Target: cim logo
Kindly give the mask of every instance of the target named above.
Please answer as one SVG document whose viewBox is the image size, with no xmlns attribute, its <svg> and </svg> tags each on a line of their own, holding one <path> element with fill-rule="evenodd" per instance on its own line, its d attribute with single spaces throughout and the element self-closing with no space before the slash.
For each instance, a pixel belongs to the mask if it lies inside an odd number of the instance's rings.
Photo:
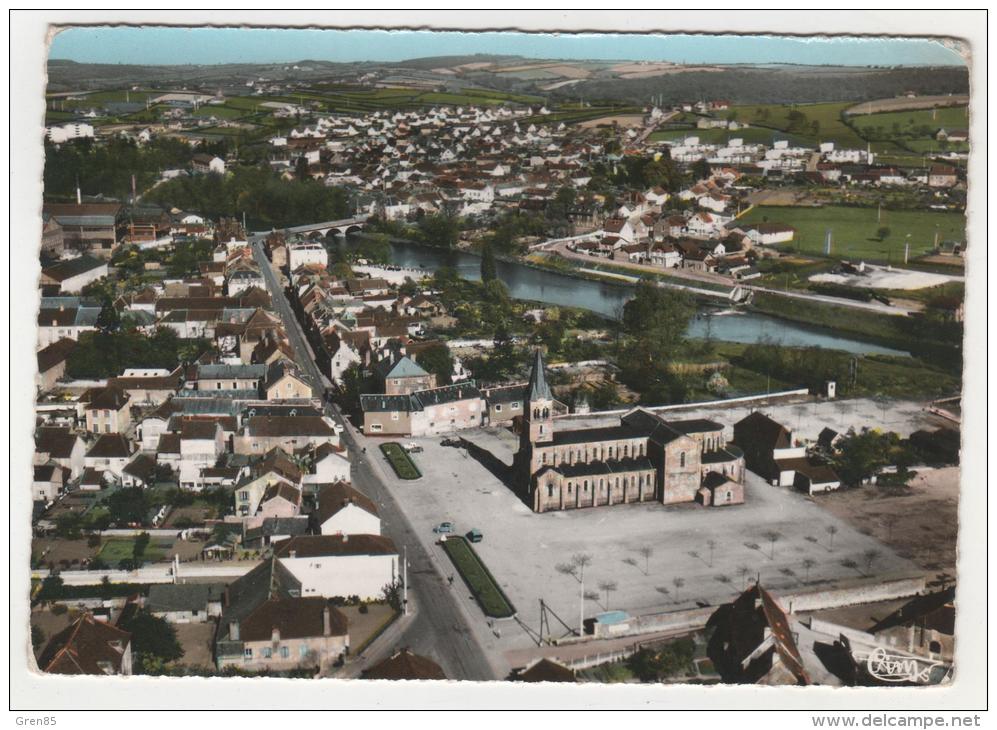
<svg viewBox="0 0 997 730">
<path fill-rule="evenodd" d="M 931 682 L 931 674 L 934 667 L 942 666 L 941 662 L 922 661 L 910 656 L 904 655 L 890 654 L 884 648 L 880 647 L 872 651 L 866 659 L 866 668 L 870 675 L 882 681 L 889 682 L 913 682 L 924 684 Z"/>
</svg>

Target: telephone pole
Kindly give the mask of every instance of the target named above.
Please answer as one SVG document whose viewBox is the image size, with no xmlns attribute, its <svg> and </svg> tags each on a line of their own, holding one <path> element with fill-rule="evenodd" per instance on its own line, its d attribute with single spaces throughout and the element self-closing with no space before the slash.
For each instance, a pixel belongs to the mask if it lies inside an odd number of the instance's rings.
<svg viewBox="0 0 997 730">
<path fill-rule="evenodd" d="M 408 566 L 407 553 L 407 544 L 403 549 L 403 598 L 402 600 L 404 615 L 409 615 L 409 610 L 407 594 L 408 583 L 407 578 L 407 570 Z"/>
</svg>

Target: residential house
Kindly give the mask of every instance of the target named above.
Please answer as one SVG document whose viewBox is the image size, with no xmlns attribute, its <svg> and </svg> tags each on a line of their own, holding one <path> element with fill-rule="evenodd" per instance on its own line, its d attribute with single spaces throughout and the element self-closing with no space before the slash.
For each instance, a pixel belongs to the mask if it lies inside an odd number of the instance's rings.
<svg viewBox="0 0 997 730">
<path fill-rule="evenodd" d="M 31 490 L 32 500 L 49 503 L 55 500 L 64 490 L 68 473 L 66 469 L 53 462 L 47 464 L 34 466 Z"/>
<path fill-rule="evenodd" d="M 725 683 L 780 685 L 808 685 L 812 682 L 788 614 L 771 594 L 756 583 L 730 603 L 720 606 L 709 618 L 707 625 L 710 636 L 707 653 L 720 677 Z"/>
<path fill-rule="evenodd" d="M 148 594 L 144 602 L 144 608 L 153 615 L 163 619 L 172 624 L 206 623 L 221 615 L 223 598 L 226 587 L 223 583 L 170 583 L 150 585 Z"/>
<path fill-rule="evenodd" d="M 319 446 L 310 452 L 311 463 L 309 472 L 303 475 L 303 484 L 315 484 L 334 483 L 340 481 L 349 481 L 351 465 L 347 453 L 343 447 L 326 443 Z"/>
<path fill-rule="evenodd" d="M 302 472 L 296 463 L 280 448 L 272 450 L 260 461 L 251 466 L 249 472 L 240 479 L 233 492 L 235 516 L 244 519 L 256 516 L 267 490 L 279 484 L 289 485 L 297 489 L 302 481 Z"/>
<path fill-rule="evenodd" d="M 261 364 L 245 364 L 233 365 L 208 363 L 197 365 L 196 382 L 198 391 L 245 391 L 250 390 L 257 391 L 266 375 L 267 367 Z"/>
<path fill-rule="evenodd" d="M 328 669 L 346 655 L 349 650 L 348 622 L 345 616 L 325 597 L 303 595 L 301 582 L 275 558 L 265 561 L 230 585 L 224 595 L 222 611 L 214 644 L 215 661 L 217 668 L 234 667 L 249 671 L 284 671 L 303 668 Z"/>
<path fill-rule="evenodd" d="M 234 438 L 234 452 L 241 454 L 253 454 L 264 453 L 275 447 L 293 451 L 310 445 L 316 447 L 326 443 L 338 445 L 339 440 L 338 435 L 329 419 L 319 416 L 256 416 L 248 419 L 244 424 L 243 433 Z"/>
<path fill-rule="evenodd" d="M 39 391 L 43 392 L 50 389 L 64 376 L 68 359 L 76 344 L 75 340 L 67 338 L 62 338 L 38 351 L 36 355 L 38 371 L 36 375 L 36 385 Z"/>
<path fill-rule="evenodd" d="M 126 431 L 131 422 L 130 407 L 130 397 L 128 393 L 116 387 L 109 386 L 98 390 L 90 392 L 89 401 L 86 406 L 86 428 L 88 432 L 105 434 L 112 433 L 122 433 Z"/>
<path fill-rule="evenodd" d="M 96 324 L 101 311 L 101 306 L 94 302 L 76 297 L 42 297 L 37 319 L 38 335 L 38 347 L 43 348 L 63 338 L 78 340 L 81 333 L 96 331 Z"/>
<path fill-rule="evenodd" d="M 224 174 L 226 170 L 226 165 L 224 160 L 220 157 L 202 153 L 198 153 L 193 156 L 191 162 L 192 171 L 197 174 L 205 174 L 209 173 L 220 174 Z"/>
<path fill-rule="evenodd" d="M 49 426 L 38 428 L 35 433 L 35 452 L 33 461 L 34 465 L 41 465 L 51 462 L 68 471 L 70 480 L 76 479 L 81 475 L 85 465 L 86 443 L 79 434 L 75 433 L 69 428 Z"/>
<path fill-rule="evenodd" d="M 395 652 L 388 658 L 365 670 L 362 674 L 362 679 L 381 680 L 446 680 L 447 678 L 441 667 L 431 659 L 414 653 L 406 647 Z"/>
<path fill-rule="evenodd" d="M 436 387 L 436 376 L 427 372 L 406 355 L 394 361 L 389 357 L 377 363 L 373 369 L 375 377 L 386 395 L 408 395 L 417 391 L 431 389 Z"/>
<path fill-rule="evenodd" d="M 364 413 L 364 433 L 368 435 L 433 435 L 482 426 L 486 410 L 485 401 L 473 381 L 468 380 L 441 387 L 419 391 L 406 395 L 391 395 L 369 394 L 361 395 L 361 407 Z"/>
<path fill-rule="evenodd" d="M 381 535 L 380 520 L 376 504 L 364 494 L 345 481 L 317 485 L 317 506 L 310 516 L 313 531 L 323 535 Z"/>
<path fill-rule="evenodd" d="M 180 449 L 179 482 L 181 489 L 200 489 L 199 478 L 202 469 L 214 466 L 220 456 L 225 450 L 225 441 L 221 426 L 217 421 L 184 419 L 180 431 Z"/>
<path fill-rule="evenodd" d="M 311 398 L 313 394 L 312 387 L 304 380 L 300 368 L 293 361 L 286 359 L 281 359 L 269 364 L 266 369 L 266 374 L 262 387 L 263 394 L 267 400 L 290 399 L 302 399 Z"/>
<path fill-rule="evenodd" d="M 52 636 L 38 658 L 38 668 L 45 673 L 76 675 L 131 675 L 132 669 L 131 634 L 106 622 L 96 620 L 91 612 L 86 611 L 66 628 Z"/>
<path fill-rule="evenodd" d="M 108 261 L 86 255 L 75 258 L 65 260 L 42 270 L 39 285 L 57 287 L 60 294 L 78 294 L 85 286 L 108 276 Z"/>
<path fill-rule="evenodd" d="M 120 478 L 123 470 L 130 460 L 133 452 L 132 445 L 122 433 L 104 433 L 99 436 L 86 453 L 84 460 L 84 467 L 93 469 L 99 472 L 109 472 L 116 478 Z"/>
</svg>

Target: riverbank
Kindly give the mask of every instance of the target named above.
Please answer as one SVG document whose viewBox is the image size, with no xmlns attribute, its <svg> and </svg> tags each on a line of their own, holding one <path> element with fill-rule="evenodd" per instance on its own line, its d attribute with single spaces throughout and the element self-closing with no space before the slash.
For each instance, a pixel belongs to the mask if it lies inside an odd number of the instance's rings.
<svg viewBox="0 0 997 730">
<path fill-rule="evenodd" d="M 859 355 L 871 354 L 904 355 L 910 351 L 910 342 L 901 339 L 872 312 L 856 317 L 853 309 L 820 303 L 816 306 L 806 300 L 794 300 L 788 308 L 785 300 L 759 292 L 754 306 L 737 308 L 741 315 L 729 317 L 699 317 L 688 335 L 744 343 L 763 341 L 802 347 L 814 345 Z M 506 285 L 512 298 L 545 305 L 588 310 L 607 321 L 619 321 L 625 304 L 634 296 L 634 282 L 610 271 L 585 272 L 563 259 L 523 261 L 513 256 L 496 256 L 497 274 Z M 407 271 L 416 279 L 445 267 L 454 269 L 462 279 L 479 281 L 481 257 L 476 251 L 449 249 L 393 236 L 390 240 L 391 265 Z M 695 298 L 702 315 L 728 305 L 723 297 L 698 294 Z M 821 316 L 825 309 L 830 311 L 830 316 Z"/>
</svg>

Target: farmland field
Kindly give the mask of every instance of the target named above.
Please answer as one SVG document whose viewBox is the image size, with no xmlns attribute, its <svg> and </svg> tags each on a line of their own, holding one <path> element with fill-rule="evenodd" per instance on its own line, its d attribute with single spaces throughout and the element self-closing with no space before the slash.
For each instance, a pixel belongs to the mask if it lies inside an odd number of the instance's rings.
<svg viewBox="0 0 997 730">
<path fill-rule="evenodd" d="M 804 253 L 823 254 L 825 233 L 829 228 L 832 232 L 832 256 L 836 258 L 861 258 L 873 261 L 901 261 L 906 238 L 910 234 L 911 256 L 921 255 L 933 249 L 936 228 L 939 235 L 939 241 L 954 240 L 965 241 L 965 217 L 962 213 L 906 210 L 882 210 L 882 220 L 877 222 L 877 209 L 872 207 L 829 206 L 816 208 L 758 206 L 737 220 L 741 223 L 756 223 L 767 222 L 789 224 L 798 230 L 792 246 Z M 877 232 L 880 227 L 888 227 L 891 231 L 884 242 L 878 239 Z"/>
</svg>

